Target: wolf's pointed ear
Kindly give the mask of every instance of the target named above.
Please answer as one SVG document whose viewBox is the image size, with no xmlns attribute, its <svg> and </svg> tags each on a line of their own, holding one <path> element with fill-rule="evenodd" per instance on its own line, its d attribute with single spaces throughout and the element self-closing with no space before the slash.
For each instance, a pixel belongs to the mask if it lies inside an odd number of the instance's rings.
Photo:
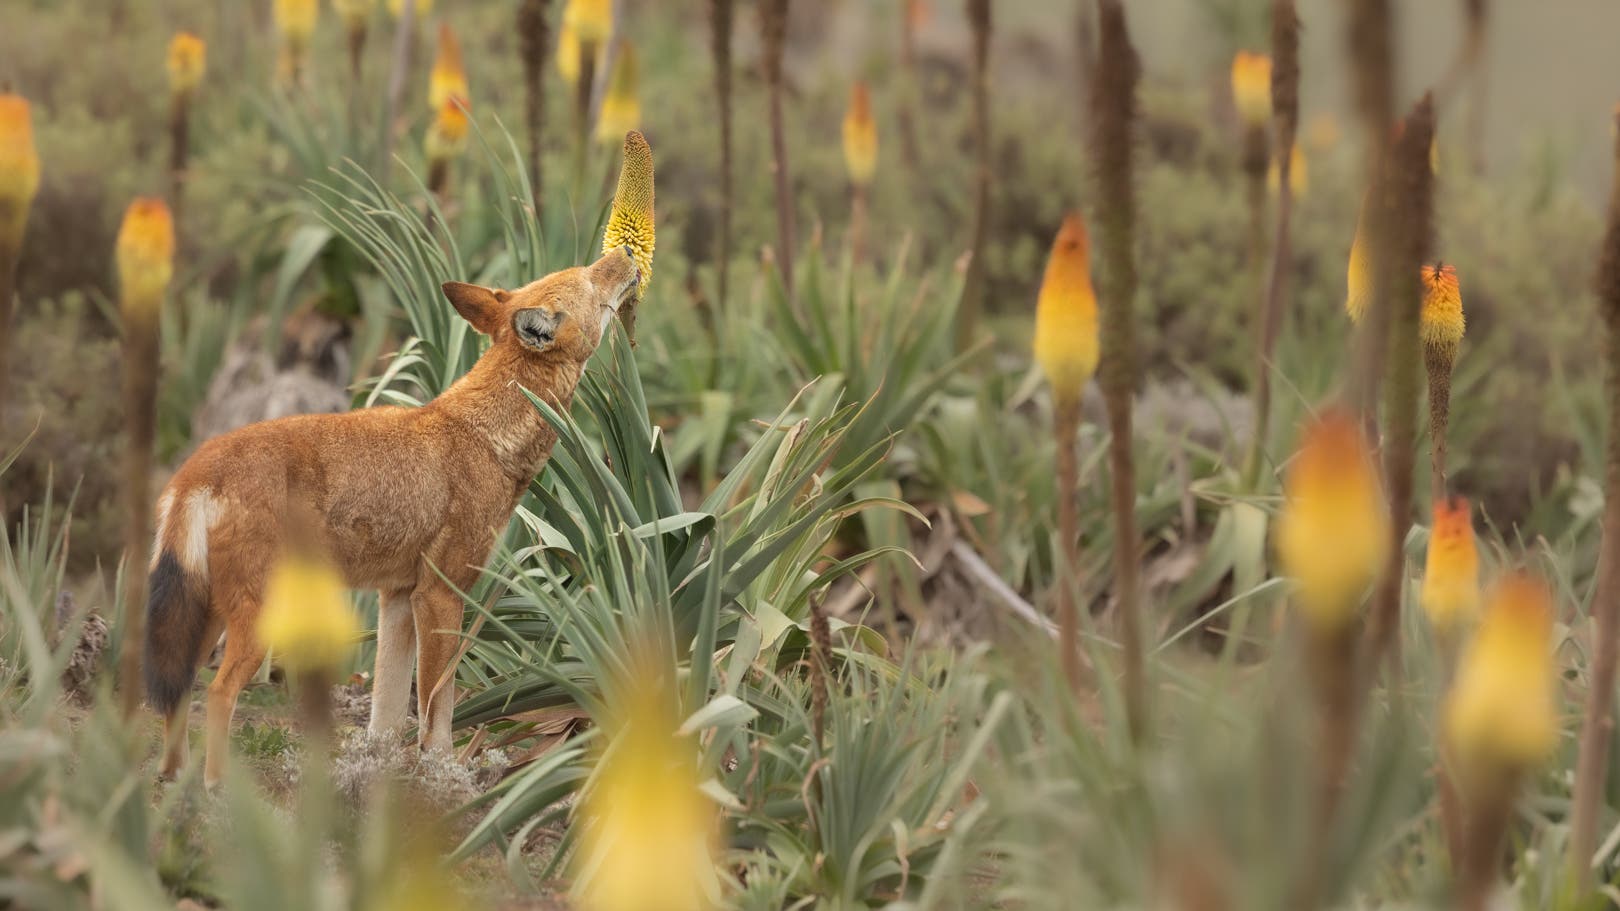
<svg viewBox="0 0 1620 911">
<path fill-rule="evenodd" d="M 442 284 L 442 291 L 460 315 L 478 331 L 487 335 L 493 335 L 501 323 L 502 305 L 510 296 L 508 292 L 467 283 L 450 281 Z"/>
</svg>

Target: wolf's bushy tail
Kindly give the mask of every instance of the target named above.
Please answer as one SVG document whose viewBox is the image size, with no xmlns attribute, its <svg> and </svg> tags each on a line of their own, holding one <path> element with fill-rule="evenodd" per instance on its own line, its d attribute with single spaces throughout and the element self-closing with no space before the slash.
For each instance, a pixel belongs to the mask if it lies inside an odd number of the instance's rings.
<svg viewBox="0 0 1620 911">
<path fill-rule="evenodd" d="M 150 574 L 144 649 L 144 677 L 149 701 L 159 713 L 168 716 L 189 697 L 208 624 L 209 581 L 205 574 L 186 570 L 169 547 L 163 547 Z"/>
</svg>

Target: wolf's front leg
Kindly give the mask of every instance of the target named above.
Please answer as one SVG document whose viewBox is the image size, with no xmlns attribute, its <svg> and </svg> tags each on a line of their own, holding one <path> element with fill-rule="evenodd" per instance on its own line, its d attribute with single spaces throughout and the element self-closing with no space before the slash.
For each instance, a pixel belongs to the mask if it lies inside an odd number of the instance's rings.
<svg viewBox="0 0 1620 911">
<path fill-rule="evenodd" d="M 417 638 L 419 742 L 423 750 L 448 750 L 451 745 L 451 725 L 454 702 L 454 664 L 459 652 L 463 605 L 461 598 L 439 579 L 419 585 L 411 600 Z"/>
<path fill-rule="evenodd" d="M 404 725 L 408 704 L 412 666 L 416 650 L 415 622 L 411 602 L 411 591 L 379 592 L 378 629 L 371 712 L 368 730 L 373 733 L 398 730 Z"/>
</svg>

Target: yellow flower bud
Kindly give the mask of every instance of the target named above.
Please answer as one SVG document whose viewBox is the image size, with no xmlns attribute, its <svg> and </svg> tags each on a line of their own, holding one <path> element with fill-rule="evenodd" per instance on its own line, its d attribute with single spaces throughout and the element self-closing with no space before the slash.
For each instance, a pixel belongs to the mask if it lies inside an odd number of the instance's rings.
<svg viewBox="0 0 1620 911">
<path fill-rule="evenodd" d="M 174 237 L 172 217 L 167 204 L 160 198 L 142 197 L 134 200 L 126 210 L 116 242 L 116 261 L 124 310 L 130 317 L 153 318 L 161 306 L 173 271 Z"/>
<path fill-rule="evenodd" d="M 429 91 L 429 107 L 435 113 L 443 111 L 448 100 L 453 96 L 470 97 L 461 49 L 457 37 L 449 25 L 441 22 L 439 26 L 436 57 L 430 74 Z"/>
<path fill-rule="evenodd" d="M 1306 160 L 1298 143 L 1291 148 L 1289 159 L 1289 184 L 1292 195 L 1297 199 L 1303 197 L 1309 189 L 1308 170 Z M 1274 159 L 1269 166 L 1267 176 L 1268 189 L 1272 192 L 1277 192 L 1279 185 L 1279 169 Z"/>
<path fill-rule="evenodd" d="M 425 137 L 425 153 L 429 161 L 447 161 L 461 156 L 465 151 L 470 122 L 467 112 L 463 107 L 467 102 L 459 96 L 450 96 L 442 104 Z"/>
<path fill-rule="evenodd" d="M 275 0 L 273 8 L 273 16 L 276 29 L 288 45 L 301 49 L 307 45 L 313 33 L 319 10 L 316 0 Z"/>
<path fill-rule="evenodd" d="M 1285 574 L 1295 580 L 1299 605 L 1313 629 L 1325 632 L 1339 631 L 1354 617 L 1362 595 L 1385 565 L 1392 531 L 1377 469 L 1357 421 L 1345 412 L 1331 409 L 1309 425 L 1287 471 L 1284 486 L 1285 501 L 1276 526 L 1276 548 Z"/>
<path fill-rule="evenodd" d="M 1265 126 L 1271 115 L 1271 75 L 1272 61 L 1268 55 L 1239 51 L 1234 57 L 1231 68 L 1231 79 L 1234 102 L 1240 115 L 1248 125 L 1254 127 Z"/>
<path fill-rule="evenodd" d="M 594 44 L 603 46 L 613 34 L 612 0 L 569 0 L 563 15 L 563 27 L 572 31 L 574 35 L 581 45 Z"/>
<path fill-rule="evenodd" d="M 183 31 L 175 34 L 171 40 L 168 50 L 166 63 L 171 93 L 177 95 L 190 95 L 200 83 L 205 70 L 206 56 L 206 46 L 204 40 L 192 33 Z"/>
<path fill-rule="evenodd" d="M 361 632 L 341 578 L 333 567 L 304 557 L 290 556 L 273 567 L 265 587 L 263 607 L 257 622 L 257 634 L 264 645 L 275 652 L 280 662 L 294 673 L 339 669 Z"/>
<path fill-rule="evenodd" d="M 1560 731 L 1555 705 L 1555 672 L 1551 641 L 1553 612 L 1550 594 L 1542 583 L 1524 575 L 1513 575 L 1498 585 L 1474 635 L 1461 656 L 1445 712 L 1445 731 L 1452 753 L 1465 775 L 1520 772 L 1543 761 L 1555 747 Z"/>
<path fill-rule="evenodd" d="M 1460 286 L 1455 268 L 1451 265 L 1438 263 L 1421 267 L 1421 274 L 1424 291 L 1420 329 L 1422 341 L 1426 346 L 1455 351 L 1462 341 L 1465 330 L 1465 320 L 1460 293 Z"/>
<path fill-rule="evenodd" d="M 31 204 L 37 192 L 40 179 L 40 164 L 34 140 L 29 102 L 18 94 L 0 93 L 0 248 L 8 248 L 13 252 L 20 247 Z"/>
<path fill-rule="evenodd" d="M 633 46 L 628 41 L 621 41 L 601 105 L 596 130 L 597 141 L 608 145 L 620 142 L 627 133 L 641 128 L 641 109 L 638 92 L 638 64 Z"/>
<path fill-rule="evenodd" d="M 347 30 L 354 31 L 365 26 L 371 15 L 375 5 L 375 0 L 333 0 L 333 7 L 345 24 Z"/>
<path fill-rule="evenodd" d="M 1473 622 L 1480 607 L 1479 564 L 1475 536 L 1471 521 L 1469 502 L 1458 497 L 1450 503 L 1438 502 L 1433 506 L 1433 522 L 1430 535 L 1420 602 L 1432 625 L 1443 634 L 1449 635 Z"/>
<path fill-rule="evenodd" d="M 414 17 L 419 20 L 432 13 L 434 4 L 432 0 L 416 0 L 414 7 Z M 390 15 L 398 19 L 403 13 L 403 0 L 387 0 L 387 9 Z"/>
<path fill-rule="evenodd" d="M 878 139 L 875 122 L 872 112 L 870 93 L 866 83 L 858 81 L 853 86 L 849 107 L 843 120 L 842 131 L 844 157 L 851 182 L 858 186 L 868 185 L 874 176 L 878 151 Z"/>
<path fill-rule="evenodd" d="M 1033 355 L 1052 387 L 1054 397 L 1061 401 L 1078 401 L 1097 366 L 1099 355 L 1098 320 L 1097 304 L 1089 268 L 1089 245 L 1086 227 L 1080 214 L 1072 211 L 1066 215 L 1054 240 L 1038 295 L 1033 340 Z"/>
<path fill-rule="evenodd" d="M 644 291 L 650 280 L 655 242 L 655 196 L 653 159 L 650 147 L 642 133 L 632 130 L 624 137 L 623 160 L 603 243 L 603 253 L 621 246 L 628 246 L 640 272 L 640 291 Z"/>
</svg>

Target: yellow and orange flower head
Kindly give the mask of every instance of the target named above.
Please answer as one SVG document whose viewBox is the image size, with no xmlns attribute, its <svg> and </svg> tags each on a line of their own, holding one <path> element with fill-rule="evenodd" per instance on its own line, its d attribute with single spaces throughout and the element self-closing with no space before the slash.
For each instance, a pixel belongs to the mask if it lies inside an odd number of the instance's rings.
<svg viewBox="0 0 1620 911">
<path fill-rule="evenodd" d="M 641 127 L 641 107 L 639 97 L 639 69 L 635 48 L 630 42 L 621 40 L 618 45 L 612 70 L 600 108 L 596 129 L 597 142 L 610 146 L 621 142 L 626 134 Z"/>
<path fill-rule="evenodd" d="M 161 306 L 172 275 L 175 240 L 171 213 L 166 203 L 160 198 L 141 197 L 134 200 L 126 210 L 116 241 L 116 263 L 119 276 L 122 300 L 126 315 L 143 318 L 154 318 Z"/>
<path fill-rule="evenodd" d="M 1297 600 L 1313 630 L 1330 633 L 1344 629 L 1354 616 L 1365 591 L 1384 566 L 1390 544 L 1391 527 L 1377 469 L 1358 422 L 1347 412 L 1331 409 L 1306 427 L 1300 447 L 1288 468 L 1284 486 L 1285 503 L 1277 522 L 1275 546 L 1284 571 L 1297 585 Z"/>
<path fill-rule="evenodd" d="M 1307 162 L 1299 144 L 1295 143 L 1291 149 L 1289 159 L 1289 183 L 1291 193 L 1296 200 L 1303 197 L 1309 189 L 1309 179 Z M 1279 189 L 1279 169 L 1274 159 L 1268 168 L 1267 179 L 1268 189 L 1274 193 Z"/>
<path fill-rule="evenodd" d="M 205 72 L 206 58 L 206 46 L 204 40 L 192 33 L 183 31 L 175 34 L 169 45 L 166 60 L 166 65 L 171 92 L 174 96 L 189 96 L 199 85 Z"/>
<path fill-rule="evenodd" d="M 1433 522 L 1428 547 L 1420 602 L 1433 627 L 1444 636 L 1452 636 L 1472 623 L 1478 614 L 1480 605 L 1479 560 L 1469 504 L 1465 499 L 1457 498 L 1449 502 L 1434 503 Z"/>
<path fill-rule="evenodd" d="M 15 251 L 20 247 L 30 208 L 38 189 L 40 178 L 40 162 L 35 145 L 30 106 L 27 100 L 16 94 L 0 93 L 0 247 Z"/>
<path fill-rule="evenodd" d="M 333 0 L 334 9 L 345 24 L 346 30 L 353 32 L 365 27 L 372 14 L 375 4 L 375 0 Z"/>
<path fill-rule="evenodd" d="M 1370 259 L 1364 232 L 1368 203 L 1364 197 L 1349 255 L 1347 268 L 1345 309 L 1353 323 L 1358 323 L 1366 310 L 1371 292 Z"/>
<path fill-rule="evenodd" d="M 1459 283 L 1455 268 L 1449 264 L 1438 263 L 1421 267 L 1421 273 L 1424 295 L 1421 313 L 1421 339 L 1426 346 L 1454 354 L 1464 337 L 1465 321 Z"/>
<path fill-rule="evenodd" d="M 864 81 L 857 81 L 853 86 L 849 105 L 842 126 L 843 149 L 847 169 L 852 184 L 863 187 L 869 185 L 875 173 L 878 151 L 878 139 L 869 88 Z"/>
<path fill-rule="evenodd" d="M 459 95 L 453 95 L 446 98 L 438 109 L 434 120 L 427 131 L 424 142 L 426 158 L 433 162 L 446 161 L 460 157 L 465 151 L 470 125 L 465 99 Z"/>
<path fill-rule="evenodd" d="M 1241 117 L 1250 127 L 1261 127 L 1267 123 L 1271 115 L 1271 77 L 1272 61 L 1268 55 L 1239 50 L 1232 61 L 1231 78 L 1234 103 Z"/>
<path fill-rule="evenodd" d="M 414 7 L 414 17 L 419 20 L 431 14 L 434 6 L 433 0 L 415 0 Z M 403 0 L 387 0 L 386 6 L 389 13 L 392 17 L 397 18 L 403 14 Z"/>
<path fill-rule="evenodd" d="M 563 29 L 571 31 L 580 45 L 603 45 L 611 38 L 613 31 L 612 0 L 568 0 L 563 16 Z"/>
<path fill-rule="evenodd" d="M 711 896 L 715 893 L 715 808 L 700 790 L 697 743 L 677 732 L 682 719 L 671 687 L 655 685 L 649 681 L 626 692 L 602 722 L 606 749 L 585 789 L 581 807 L 583 832 L 576 883 L 578 906 L 583 911 L 701 911 L 714 907 Z"/>
<path fill-rule="evenodd" d="M 639 293 L 644 292 L 651 277 L 653 257 L 656 245 L 654 164 L 650 146 L 643 134 L 638 131 L 630 131 L 624 138 L 621 169 L 602 246 L 604 253 L 621 246 L 628 246 L 640 272 Z"/>
<path fill-rule="evenodd" d="M 1059 402 L 1076 403 L 1095 371 L 1099 356 L 1097 303 L 1090 274 L 1088 237 L 1085 224 L 1079 212 L 1071 211 L 1065 217 L 1053 243 L 1038 296 L 1033 341 L 1033 353 Z"/>
<path fill-rule="evenodd" d="M 437 50 L 429 81 L 429 107 L 436 113 L 443 110 L 447 101 L 453 96 L 470 97 L 460 44 L 452 28 L 446 23 L 441 22 L 438 29 Z"/>
<path fill-rule="evenodd" d="M 275 0 L 273 8 L 273 16 L 276 29 L 287 45 L 300 51 L 307 46 L 314 30 L 318 16 L 319 6 L 316 0 Z"/>
<path fill-rule="evenodd" d="M 1556 672 L 1552 651 L 1553 610 L 1551 596 L 1543 583 L 1526 575 L 1513 575 L 1501 582 L 1493 592 L 1475 635 L 1464 649 L 1446 705 L 1444 723 L 1448 744 L 1463 773 L 1487 775 L 1527 770 L 1544 761 L 1558 743 L 1559 727 L 1555 701 Z"/>
<path fill-rule="evenodd" d="M 278 661 L 295 673 L 339 670 L 361 632 L 342 579 L 335 568 L 323 562 L 297 555 L 286 557 L 273 568 L 266 583 L 263 609 L 257 621 L 257 633 L 261 642 L 276 654 Z"/>
</svg>

